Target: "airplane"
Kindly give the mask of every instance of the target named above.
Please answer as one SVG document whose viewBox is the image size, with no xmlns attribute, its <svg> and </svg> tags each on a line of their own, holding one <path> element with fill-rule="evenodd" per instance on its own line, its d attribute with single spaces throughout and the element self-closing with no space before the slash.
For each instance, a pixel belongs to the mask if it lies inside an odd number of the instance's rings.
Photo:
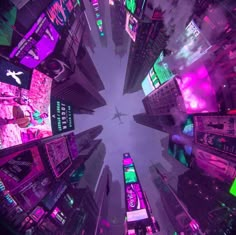
<svg viewBox="0 0 236 235">
<path fill-rule="evenodd" d="M 113 120 L 117 118 L 119 119 L 120 123 L 118 124 L 123 124 L 122 119 L 121 121 L 121 116 L 127 116 L 127 114 L 120 113 L 117 108 L 118 107 L 115 107 L 115 111 L 116 111 L 113 118 L 111 119 Z"/>
</svg>

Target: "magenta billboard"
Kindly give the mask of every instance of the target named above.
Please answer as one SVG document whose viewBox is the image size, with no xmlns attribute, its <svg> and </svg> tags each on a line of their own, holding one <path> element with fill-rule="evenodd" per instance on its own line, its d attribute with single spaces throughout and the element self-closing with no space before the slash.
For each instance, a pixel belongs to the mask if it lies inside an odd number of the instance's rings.
<svg viewBox="0 0 236 235">
<path fill-rule="evenodd" d="M 9 58 L 15 59 L 19 62 L 27 67 L 31 68 L 35 68 L 37 66 L 54 51 L 56 45 L 59 39 L 59 35 L 44 13 L 42 13 L 36 22 L 29 31 L 13 50 L 10 54 Z"/>
<path fill-rule="evenodd" d="M 48 7 L 46 12 L 48 17 L 52 23 L 53 25 L 57 30 L 59 32 L 63 29 L 67 22 L 74 8 L 74 4 L 75 0 L 54 0 Z"/>
</svg>

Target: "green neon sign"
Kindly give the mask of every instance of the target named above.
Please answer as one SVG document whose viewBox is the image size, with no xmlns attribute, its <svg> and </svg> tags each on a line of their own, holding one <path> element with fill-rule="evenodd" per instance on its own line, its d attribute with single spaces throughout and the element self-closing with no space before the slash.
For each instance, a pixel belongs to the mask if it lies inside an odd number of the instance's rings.
<svg viewBox="0 0 236 235">
<path fill-rule="evenodd" d="M 234 196 L 236 196 L 236 177 L 233 182 L 229 191 L 231 195 L 232 194 Z"/>
<path fill-rule="evenodd" d="M 126 0 L 125 4 L 128 10 L 133 14 L 134 14 L 137 6 L 136 5 L 136 0 Z"/>
</svg>

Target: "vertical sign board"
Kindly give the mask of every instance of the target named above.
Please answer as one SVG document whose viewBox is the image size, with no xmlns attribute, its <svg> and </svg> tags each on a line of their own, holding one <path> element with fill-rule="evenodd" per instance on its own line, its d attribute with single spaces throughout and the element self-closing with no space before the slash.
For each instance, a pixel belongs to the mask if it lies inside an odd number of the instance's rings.
<svg viewBox="0 0 236 235">
<path fill-rule="evenodd" d="M 54 135 L 57 134 L 63 133 L 65 132 L 74 130 L 74 129 L 73 109 L 71 105 L 65 102 L 53 97 L 51 97 L 51 120 L 52 130 Z"/>
</svg>

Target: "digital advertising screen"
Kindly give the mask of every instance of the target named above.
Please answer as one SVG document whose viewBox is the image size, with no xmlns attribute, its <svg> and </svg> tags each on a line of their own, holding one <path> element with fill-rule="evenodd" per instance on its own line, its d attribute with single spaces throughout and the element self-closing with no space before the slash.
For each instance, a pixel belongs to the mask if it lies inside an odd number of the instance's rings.
<svg viewBox="0 0 236 235">
<path fill-rule="evenodd" d="M 214 112 L 218 112 L 218 106 L 216 98 L 215 88 L 213 87 L 211 79 L 205 66 L 203 65 L 198 65 L 189 72 L 184 73 L 181 77 L 180 79 L 176 79 L 184 100 L 185 107 L 188 114 L 199 113 Z"/>
<path fill-rule="evenodd" d="M 15 86 L 20 88 L 29 89 L 30 87 L 31 78 L 32 74 L 31 70 L 22 68 L 21 66 L 18 66 L 0 57 L 0 83 L 4 83 Z"/>
<path fill-rule="evenodd" d="M 177 135 L 171 135 L 169 139 L 168 150 L 168 154 L 172 157 L 174 158 L 182 164 L 187 167 L 190 167 L 192 160 L 192 147 L 191 145 L 187 145 L 181 144 L 181 136 Z"/>
<path fill-rule="evenodd" d="M 46 143 L 45 145 L 49 161 L 50 164 L 52 168 L 52 170 L 56 178 L 60 177 L 71 165 L 72 163 L 69 152 L 66 140 L 64 137 L 51 141 Z"/>
<path fill-rule="evenodd" d="M 133 162 L 132 158 L 124 158 L 123 161 L 123 165 L 125 166 L 133 164 Z"/>
<path fill-rule="evenodd" d="M 66 24 L 70 16 L 73 11 L 74 7 L 74 1 L 72 0 L 54 0 L 48 7 L 46 11 L 46 13 L 51 22 L 58 32 L 61 32 L 64 27 Z"/>
<path fill-rule="evenodd" d="M 195 157 L 197 166 L 201 169 L 208 175 L 214 178 L 216 178 L 222 181 L 234 179 L 235 165 L 228 163 L 230 162 L 222 158 L 211 153 L 205 151 L 198 148 L 195 152 Z M 229 169 L 231 168 L 232 170 Z M 231 174 L 229 173 L 232 172 Z"/>
<path fill-rule="evenodd" d="M 204 116 L 194 116 L 194 123 L 195 129 L 197 132 L 200 131 L 211 133 L 219 134 L 230 136 L 236 136 L 236 116 L 234 115 L 225 115 L 217 116 L 209 115 Z"/>
<path fill-rule="evenodd" d="M 235 178 L 230 188 L 229 193 L 235 197 L 236 197 L 236 178 Z"/>
<path fill-rule="evenodd" d="M 9 191 L 13 192 L 14 191 L 22 185 L 27 182 L 29 182 L 40 174 L 44 169 L 40 156 L 39 152 L 37 147 L 33 147 L 22 151 L 19 151 L 1 158 L 0 163 L 0 177 Z"/>
<path fill-rule="evenodd" d="M 154 89 L 155 91 L 155 88 L 152 82 L 151 81 L 149 74 L 148 74 L 143 81 L 141 85 L 144 93 L 145 95 L 146 96 L 152 92 Z"/>
<path fill-rule="evenodd" d="M 173 77 L 173 73 L 170 70 L 167 63 L 163 62 L 164 56 L 164 52 L 162 51 L 157 59 L 154 64 L 153 69 L 154 73 L 157 77 L 157 78 L 156 78 L 153 76 L 154 79 L 158 79 L 158 80 L 161 85 L 172 78 Z M 152 79 L 154 85 L 155 87 L 155 80 L 154 80 Z"/>
<path fill-rule="evenodd" d="M 54 135 L 70 131 L 74 130 L 74 123 L 73 114 L 73 110 L 71 105 L 65 102 L 53 97 L 51 97 L 51 121 L 52 131 Z"/>
<path fill-rule="evenodd" d="M 141 187 L 139 183 L 135 183 L 131 184 L 125 185 L 125 191 L 126 199 L 127 211 L 133 211 L 142 209 L 146 208 L 145 201 L 145 199 L 143 195 Z"/>
<path fill-rule="evenodd" d="M 142 210 L 128 211 L 126 212 L 127 216 L 127 222 L 137 221 L 147 219 L 148 217 L 147 210 L 145 209 L 140 209 Z"/>
<path fill-rule="evenodd" d="M 203 132 L 201 131 L 195 131 L 195 143 L 200 144 L 207 147 L 220 151 L 230 154 L 234 155 L 235 157 L 236 153 L 236 150 L 235 137 L 225 136 L 217 134 Z"/>
<path fill-rule="evenodd" d="M 138 20 L 129 13 L 127 11 L 126 16 L 126 20 L 125 29 L 128 34 L 130 37 L 134 42 L 136 41 L 136 37 L 138 28 Z"/>
<path fill-rule="evenodd" d="M 187 26 L 185 29 L 185 33 L 182 37 L 182 46 L 178 52 L 177 51 L 176 58 L 179 59 L 184 59 L 186 67 L 187 66 L 188 66 L 203 56 L 211 46 L 209 42 L 206 39 L 198 27 L 194 22 L 193 19 Z"/>
<path fill-rule="evenodd" d="M 20 188 L 19 189 L 15 195 L 14 195 L 17 200 L 25 211 L 29 211 L 37 205 L 47 194 L 52 186 L 52 181 L 46 175 L 42 174 L 36 178 Z"/>
<path fill-rule="evenodd" d="M 0 150 L 6 148 L 10 147 L 31 141 L 47 137 L 52 135 L 51 123 L 50 116 L 50 99 L 52 79 L 44 74 L 37 70 L 33 70 L 30 87 L 28 90 L 11 85 L 6 83 L 0 82 L 0 108 L 1 112 L 0 117 Z"/>
<path fill-rule="evenodd" d="M 34 68 L 37 66 L 46 58 L 53 52 L 59 39 L 59 35 L 44 13 L 43 13 L 29 31 L 13 50 L 10 54 L 10 58 L 18 60 L 22 64 L 29 68 Z"/>
<path fill-rule="evenodd" d="M 122 168 L 124 169 L 124 173 L 125 183 L 127 184 L 132 183 L 136 183 L 138 179 L 137 178 L 136 172 L 134 166 L 129 166 Z"/>
<path fill-rule="evenodd" d="M 187 116 L 187 117 L 184 123 L 181 125 L 182 133 L 188 136 L 192 136 L 190 137 L 194 136 L 194 126 L 193 117 L 194 116 L 191 115 Z"/>
</svg>

